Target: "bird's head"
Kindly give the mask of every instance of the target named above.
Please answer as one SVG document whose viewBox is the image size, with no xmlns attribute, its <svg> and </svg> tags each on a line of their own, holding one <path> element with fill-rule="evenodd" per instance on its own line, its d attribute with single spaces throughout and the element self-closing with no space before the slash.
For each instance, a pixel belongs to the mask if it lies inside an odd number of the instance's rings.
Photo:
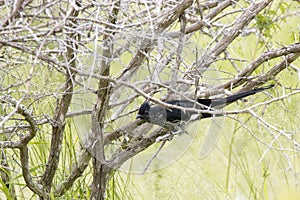
<svg viewBox="0 0 300 200">
<path fill-rule="evenodd" d="M 149 121 L 150 119 L 149 114 L 150 106 L 148 102 L 146 100 L 140 107 L 138 113 L 136 117 L 136 119 L 144 119 Z"/>
</svg>

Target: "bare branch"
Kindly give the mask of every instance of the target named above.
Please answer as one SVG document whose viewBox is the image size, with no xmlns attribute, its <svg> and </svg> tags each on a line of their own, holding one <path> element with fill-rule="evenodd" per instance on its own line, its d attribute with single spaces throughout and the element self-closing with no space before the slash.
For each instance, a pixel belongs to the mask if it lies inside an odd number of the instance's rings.
<svg viewBox="0 0 300 200">
<path fill-rule="evenodd" d="M 268 51 L 259 56 L 257 59 L 252 62 L 237 74 L 236 78 L 218 86 L 216 87 L 219 88 L 230 88 L 233 86 L 238 86 L 246 82 L 249 77 L 253 72 L 256 69 L 263 64 L 263 63 L 276 58 L 294 53 L 300 53 L 300 44 L 296 43 L 291 45 L 276 49 Z M 276 72 L 276 74 L 274 69 L 270 71 L 268 76 L 270 77 L 278 74 L 278 72 Z M 284 61 L 282 64 L 286 63 L 287 67 L 291 62 L 288 63 Z M 283 69 L 281 65 L 281 70 Z M 275 68 L 278 70 L 278 67 Z M 266 78 L 265 81 L 267 81 Z"/>
<path fill-rule="evenodd" d="M 42 189 L 41 185 L 34 181 L 33 180 L 30 170 L 28 160 L 29 162 L 28 148 L 27 144 L 29 143 L 32 138 L 36 135 L 38 128 L 37 130 L 36 124 L 33 118 L 29 112 L 30 111 L 26 110 L 24 105 L 12 98 L 10 97 L 1 97 L 0 100 L 1 103 L 9 103 L 13 105 L 16 109 L 16 112 L 22 115 L 29 124 L 30 125 L 30 129 L 29 133 L 22 136 L 21 136 L 20 140 L 16 142 L 8 141 L 4 141 L 0 143 L 0 146 L 6 148 L 18 148 L 20 151 L 20 158 L 22 169 L 23 176 L 26 183 L 29 188 L 34 192 L 40 196 L 43 197 L 47 198 L 48 194 Z"/>
<path fill-rule="evenodd" d="M 74 83 L 75 75 L 75 71 L 71 69 L 76 67 L 76 54 L 75 49 L 76 51 L 77 46 L 72 40 L 76 35 L 72 34 L 68 35 L 66 43 L 67 43 L 67 52 L 66 54 L 68 62 L 71 68 L 67 68 L 66 77 L 66 81 L 63 89 L 64 93 L 55 110 L 54 119 L 53 117 L 54 122 L 52 125 L 52 134 L 50 150 L 48 161 L 44 174 L 42 176 L 40 181 L 46 190 L 49 191 L 51 190 L 52 182 L 56 171 L 58 167 L 59 159 L 62 146 L 63 135 L 65 127 L 65 121 L 66 115 L 70 105 L 73 94 Z M 76 16 L 80 13 L 73 8 L 69 10 L 70 15 Z M 39 51 L 36 55 L 40 55 Z M 73 24 L 70 25 L 73 26 Z"/>
<path fill-rule="evenodd" d="M 73 186 L 73 184 L 77 179 L 77 178 L 81 177 L 83 173 L 88 165 L 90 161 L 91 157 L 90 153 L 86 150 L 82 150 L 81 154 L 79 156 L 78 163 L 74 164 L 72 171 L 66 180 L 59 185 L 57 187 L 53 194 L 57 197 L 63 196 L 62 195 Z"/>
<path fill-rule="evenodd" d="M 118 78 L 118 79 L 123 81 L 128 79 L 138 68 L 145 60 L 148 54 L 153 50 L 156 41 L 155 37 L 146 38 L 141 41 L 141 44 L 137 52 L 131 60 L 128 66 L 121 74 Z M 158 35 L 162 32 L 170 25 L 176 21 L 179 17 L 193 2 L 192 0 L 182 0 L 182 1 L 172 8 L 159 16 L 157 21 L 154 25 L 153 30 L 149 30 L 152 32 L 150 33 L 156 33 L 154 34 Z"/>
<path fill-rule="evenodd" d="M 9 25 L 10 21 L 14 19 L 12 18 L 19 16 L 19 13 L 22 8 L 23 5 L 24 7 L 23 3 L 24 5 L 24 0 L 18 0 L 14 5 L 14 6 L 11 12 L 7 18 L 3 20 L 1 25 L 4 26 L 5 26 Z"/>
<path fill-rule="evenodd" d="M 215 17 L 222 11 L 232 4 L 232 0 L 225 0 L 227 1 L 222 1 L 218 6 L 209 13 L 202 19 L 198 21 L 187 27 L 186 26 L 185 34 L 189 34 L 199 30 L 204 26 L 210 26 L 210 21 Z M 172 38 L 176 38 L 180 36 L 180 31 L 172 31 L 174 32 L 167 33 L 167 36 Z M 203 7 L 205 8 L 206 6 L 204 5 Z M 217 3 L 216 1 L 215 3 Z"/>
<path fill-rule="evenodd" d="M 210 49 L 196 62 L 199 63 L 197 69 L 200 73 L 204 70 L 209 67 L 209 66 L 220 54 L 224 52 L 231 42 L 241 34 L 241 30 L 243 30 L 259 12 L 260 12 L 272 2 L 272 0 L 264 0 L 256 3 L 252 3 L 252 5 L 248 8 L 238 17 L 237 18 L 235 22 L 233 22 L 234 26 L 224 34 L 222 38 Z"/>
<path fill-rule="evenodd" d="M 106 165 L 104 150 L 104 144 L 103 133 L 105 118 L 108 108 L 108 104 L 111 93 L 110 81 L 101 79 L 98 83 L 97 100 L 92 113 L 92 142 L 91 140 L 94 155 L 93 160 L 93 180 L 91 192 L 91 199 L 104 199 L 107 184 L 111 171 Z M 114 48 L 114 30 L 112 33 L 103 36 L 103 51 L 102 55 L 103 59 L 101 61 L 100 75 L 105 76 L 110 76 L 111 60 L 112 53 Z M 121 1 L 117 1 L 112 5 L 112 9 L 109 15 L 108 19 L 109 23 L 114 24 L 116 23 L 120 5 Z"/>
<path fill-rule="evenodd" d="M 285 59 L 280 63 L 271 68 L 266 74 L 259 77 L 255 82 L 251 82 L 245 86 L 245 89 L 250 88 L 254 85 L 257 85 L 257 83 L 263 83 L 267 81 L 274 79 L 272 78 L 274 77 L 287 67 L 293 62 L 300 56 L 300 53 L 290 53 L 292 54 L 288 55 L 286 59 Z"/>
</svg>

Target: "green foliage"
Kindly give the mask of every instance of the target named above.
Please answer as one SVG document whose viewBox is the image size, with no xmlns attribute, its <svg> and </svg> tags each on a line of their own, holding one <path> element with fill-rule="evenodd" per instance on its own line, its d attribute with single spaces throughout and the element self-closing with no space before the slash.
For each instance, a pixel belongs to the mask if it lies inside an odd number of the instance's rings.
<svg viewBox="0 0 300 200">
<path fill-rule="evenodd" d="M 256 17 L 256 26 L 261 33 L 266 37 L 272 38 L 271 32 L 271 30 L 275 28 L 275 23 L 273 21 L 272 17 L 270 15 L 258 14 Z M 272 12 L 268 14 L 274 15 L 276 13 Z"/>
<path fill-rule="evenodd" d="M 286 18 L 282 17 L 282 15 L 285 15 L 287 10 L 291 6 L 285 1 L 279 1 L 277 5 L 267 10 L 261 14 L 256 15 L 255 18 L 256 21 L 254 26 L 256 27 L 263 36 L 269 39 L 272 39 L 274 33 L 275 33 L 281 29 L 281 24 L 286 22 Z"/>
<path fill-rule="evenodd" d="M 13 200 L 13 198 L 10 193 L 9 189 L 7 188 L 5 182 L 4 184 L 1 178 L 0 181 L 0 191 L 4 194 L 6 199 L 9 200 Z M 0 170 L 2 170 L 1 168 Z"/>
</svg>

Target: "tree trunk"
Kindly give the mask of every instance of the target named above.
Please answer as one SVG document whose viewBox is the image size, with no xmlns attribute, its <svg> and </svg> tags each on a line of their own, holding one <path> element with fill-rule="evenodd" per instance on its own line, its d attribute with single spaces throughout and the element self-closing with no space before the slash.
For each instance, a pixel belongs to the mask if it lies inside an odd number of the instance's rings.
<svg viewBox="0 0 300 200">
<path fill-rule="evenodd" d="M 95 158 L 93 158 L 93 178 L 91 195 L 90 199 L 93 200 L 104 200 L 106 196 L 106 187 L 109 181 L 111 173 L 112 173 L 112 169 L 107 166 L 107 165 L 100 162 L 99 163 L 99 159 Z"/>
</svg>

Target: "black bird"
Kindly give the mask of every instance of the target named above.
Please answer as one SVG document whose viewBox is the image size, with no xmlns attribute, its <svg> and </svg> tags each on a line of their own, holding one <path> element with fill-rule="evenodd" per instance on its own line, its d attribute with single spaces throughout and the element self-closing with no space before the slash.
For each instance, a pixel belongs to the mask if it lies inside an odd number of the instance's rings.
<svg viewBox="0 0 300 200">
<path fill-rule="evenodd" d="M 175 123 L 183 121 L 187 121 L 192 120 L 192 116 L 196 115 L 196 119 L 200 119 L 212 117 L 212 114 L 208 113 L 203 113 L 199 114 L 198 112 L 188 111 L 175 108 L 166 108 L 160 105 L 155 105 L 151 106 L 146 100 L 140 107 L 136 119 L 143 119 L 151 123 L 163 126 L 168 122 Z M 184 108 L 193 108 L 201 110 L 213 110 L 219 107 L 223 107 L 242 98 L 252 95 L 270 88 L 275 85 L 270 85 L 268 86 L 254 89 L 249 91 L 243 92 L 230 96 L 224 98 L 208 99 L 197 99 L 198 104 L 192 101 L 188 100 L 176 100 L 166 101 L 165 103 L 169 104 L 174 105 L 180 106 Z"/>
</svg>

